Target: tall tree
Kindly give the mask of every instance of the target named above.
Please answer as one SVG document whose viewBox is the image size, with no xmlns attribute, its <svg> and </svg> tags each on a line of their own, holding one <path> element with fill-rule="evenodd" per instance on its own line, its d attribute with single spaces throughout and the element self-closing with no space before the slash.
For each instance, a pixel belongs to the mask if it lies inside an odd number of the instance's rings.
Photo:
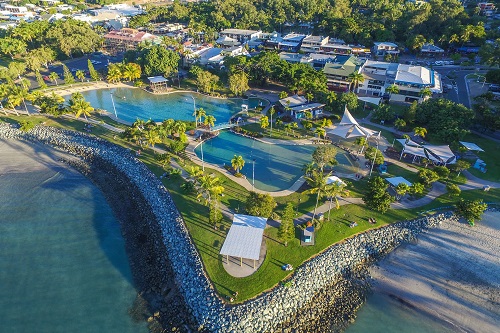
<svg viewBox="0 0 500 333">
<path fill-rule="evenodd" d="M 155 45 L 150 48 L 145 49 L 143 54 L 141 57 L 143 60 L 144 71 L 148 76 L 155 75 L 163 75 L 167 77 L 178 71 L 180 57 L 178 53 L 167 49 L 159 45 Z"/>
<path fill-rule="evenodd" d="M 54 82 L 56 85 L 57 87 L 57 84 L 58 86 L 57 79 L 59 79 L 59 75 L 55 72 L 51 72 L 49 75 L 50 80 Z"/>
<path fill-rule="evenodd" d="M 368 181 L 368 190 L 366 194 L 362 198 L 365 203 L 370 209 L 384 213 L 390 208 L 390 205 L 393 200 L 389 193 L 387 191 L 388 185 L 383 178 L 376 176 Z"/>
<path fill-rule="evenodd" d="M 322 171 L 314 170 L 311 175 L 310 177 L 305 177 L 305 179 L 308 184 L 311 188 L 307 191 L 312 194 L 316 193 L 317 195 L 315 207 L 313 213 L 313 219 L 315 218 L 317 209 L 319 202 L 319 200 L 323 194 L 323 192 L 326 188 L 327 187 L 326 180 L 329 175 L 325 176 Z"/>
<path fill-rule="evenodd" d="M 352 87 L 352 91 L 354 91 L 356 87 L 357 87 L 359 83 L 363 83 L 364 81 L 364 76 L 360 73 L 355 71 L 355 72 L 352 73 L 348 75 L 347 81 L 351 83 Z"/>
<path fill-rule="evenodd" d="M 100 79 L 99 73 L 96 71 L 90 59 L 88 59 L 87 66 L 88 66 L 89 74 L 92 80 L 97 81 Z"/>
<path fill-rule="evenodd" d="M 248 81 L 248 77 L 246 73 L 242 71 L 241 72 L 237 72 L 230 75 L 229 78 L 229 88 L 233 94 L 237 96 L 242 95 L 249 89 Z"/>
<path fill-rule="evenodd" d="M 283 241 L 285 246 L 287 246 L 288 242 L 295 238 L 295 228 L 293 220 L 295 216 L 295 212 L 294 207 L 292 203 L 288 203 L 285 208 L 282 215 L 280 225 L 278 231 L 278 238 Z"/>
<path fill-rule="evenodd" d="M 331 165 L 335 165 L 338 163 L 335 158 L 337 151 L 335 147 L 327 145 L 323 145 L 325 146 L 320 146 L 316 148 L 312 155 L 312 159 L 320 169 L 321 172 L 323 172 L 324 166 L 329 164 Z"/>
<path fill-rule="evenodd" d="M 75 79 L 73 75 L 69 69 L 65 64 L 62 65 L 63 69 L 63 74 L 64 80 L 66 84 L 71 84 L 75 83 Z"/>
<path fill-rule="evenodd" d="M 340 205 L 338 201 L 338 196 L 348 196 L 349 192 L 346 187 L 346 184 L 342 182 L 333 182 L 325 187 L 324 192 L 325 197 L 329 198 L 329 207 L 328 218 L 330 221 L 330 213 L 332 209 L 332 204 L 334 199 L 335 203 L 336 209 L 340 209 Z"/>
<path fill-rule="evenodd" d="M 198 127 L 198 121 L 202 122 L 201 121 L 201 119 L 204 117 L 206 117 L 206 112 L 203 108 L 199 108 L 194 111 L 193 116 L 195 116 L 195 127 Z"/>
</svg>

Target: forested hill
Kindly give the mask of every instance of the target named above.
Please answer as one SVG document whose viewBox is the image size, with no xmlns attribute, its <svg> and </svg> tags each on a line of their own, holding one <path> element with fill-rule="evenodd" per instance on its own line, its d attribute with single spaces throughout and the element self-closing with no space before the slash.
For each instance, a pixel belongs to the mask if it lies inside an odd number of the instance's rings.
<svg viewBox="0 0 500 333">
<path fill-rule="evenodd" d="M 192 30 L 208 33 L 219 31 L 226 28 L 257 29 L 270 32 L 279 31 L 287 24 L 310 23 L 314 26 L 313 33 L 326 35 L 342 39 L 349 43 L 358 43 L 369 46 L 375 41 L 395 41 L 412 49 L 416 49 L 426 42 L 433 42 L 446 48 L 451 43 L 460 43 L 469 42 L 482 44 L 486 36 L 483 22 L 485 18 L 480 16 L 475 3 L 471 3 L 470 8 L 464 8 L 459 0 L 432 0 L 416 3 L 404 0 L 219 0 L 215 1 L 182 4 L 176 2 L 171 6 L 152 7 L 147 14 L 132 18 L 131 27 L 145 26 L 150 22 L 186 22 Z"/>
</svg>

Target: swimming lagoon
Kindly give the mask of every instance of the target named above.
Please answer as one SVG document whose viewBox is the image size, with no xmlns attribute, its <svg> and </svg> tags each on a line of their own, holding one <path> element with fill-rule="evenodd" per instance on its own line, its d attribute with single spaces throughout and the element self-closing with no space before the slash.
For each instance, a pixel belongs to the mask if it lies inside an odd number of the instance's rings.
<svg viewBox="0 0 500 333">
<path fill-rule="evenodd" d="M 236 155 L 241 155 L 246 162 L 244 167 L 241 171 L 251 183 L 254 178 L 255 184 L 255 188 L 266 191 L 278 191 L 290 188 L 303 174 L 303 166 L 312 161 L 312 154 L 318 145 L 295 145 L 291 140 L 289 145 L 279 144 L 269 144 L 250 138 L 241 136 L 230 132 L 221 132 L 218 136 L 203 143 L 203 157 L 205 162 L 221 167 L 225 165 L 231 165 L 231 159 Z M 334 170 L 343 173 L 355 173 L 356 168 L 342 150 L 339 151 L 336 157 L 339 162 L 338 166 L 334 167 Z M 195 150 L 196 155 L 201 159 L 201 145 L 198 145 Z"/>
<path fill-rule="evenodd" d="M 256 98 L 243 99 L 239 98 L 229 99 L 215 98 L 196 93 L 182 92 L 178 92 L 167 94 L 152 94 L 138 88 L 118 87 L 116 88 L 91 90 L 82 92 L 83 96 L 95 109 L 103 109 L 114 115 L 115 108 L 119 119 L 132 123 L 138 119 L 146 120 L 150 119 L 159 122 L 168 119 L 191 121 L 195 120 L 193 114 L 195 108 L 202 108 L 206 111 L 207 115 L 213 115 L 216 119 L 216 123 L 221 123 L 228 122 L 232 116 L 242 110 L 242 105 L 245 104 L 250 108 L 254 108 L 261 103 L 267 105 L 267 101 Z"/>
</svg>

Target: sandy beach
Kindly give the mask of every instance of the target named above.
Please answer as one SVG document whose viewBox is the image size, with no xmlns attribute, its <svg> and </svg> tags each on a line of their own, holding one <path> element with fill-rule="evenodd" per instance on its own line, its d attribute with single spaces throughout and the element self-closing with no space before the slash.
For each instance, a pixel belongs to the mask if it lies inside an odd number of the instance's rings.
<svg viewBox="0 0 500 333">
<path fill-rule="evenodd" d="M 373 266 L 370 271 L 375 280 L 373 287 L 375 291 L 391 295 L 402 303 L 448 323 L 456 332 L 497 332 L 500 325 L 500 262 L 499 258 L 500 240 L 500 212 L 486 212 L 482 220 L 473 227 L 464 222 L 445 222 L 439 227 L 420 235 L 416 244 L 409 244 L 402 246 L 390 254 L 378 264 Z"/>
</svg>

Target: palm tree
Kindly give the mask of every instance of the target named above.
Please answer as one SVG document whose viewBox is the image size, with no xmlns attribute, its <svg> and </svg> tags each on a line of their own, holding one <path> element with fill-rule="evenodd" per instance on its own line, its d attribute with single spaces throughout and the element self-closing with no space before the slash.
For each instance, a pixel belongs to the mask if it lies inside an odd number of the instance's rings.
<svg viewBox="0 0 500 333">
<path fill-rule="evenodd" d="M 129 64 L 122 65 L 122 76 L 125 80 L 130 81 L 132 81 L 140 78 L 142 73 L 140 65 L 139 65 L 135 63 L 127 63 Z"/>
<path fill-rule="evenodd" d="M 237 173 L 240 173 L 240 170 L 244 167 L 245 163 L 245 162 L 242 156 L 240 154 L 239 156 L 235 155 L 231 161 L 231 164 L 234 169 L 235 169 Z"/>
<path fill-rule="evenodd" d="M 355 139 L 354 143 L 359 146 L 361 147 L 361 149 L 360 153 L 363 153 L 364 148 L 367 146 L 368 146 L 368 142 L 366 138 L 367 137 L 359 137 Z"/>
<path fill-rule="evenodd" d="M 311 175 L 310 177 L 305 177 L 306 182 L 308 183 L 311 188 L 307 191 L 310 193 L 317 193 L 316 205 L 315 206 L 313 213 L 313 220 L 316 215 L 316 212 L 320 198 L 322 193 L 326 187 L 327 186 L 326 181 L 327 177 L 331 174 L 328 174 L 325 178 L 325 176 L 321 171 L 315 170 L 314 170 Z"/>
<path fill-rule="evenodd" d="M 425 101 L 426 97 L 431 97 L 432 95 L 432 91 L 427 87 L 426 87 L 420 90 L 420 95 Z"/>
<path fill-rule="evenodd" d="M 94 109 L 89 102 L 87 102 L 82 94 L 78 92 L 72 94 L 70 99 L 69 102 L 69 108 L 71 112 L 75 114 L 75 118 L 78 118 L 83 114 L 88 123 L 88 120 L 87 116 L 90 116 L 91 112 L 95 110 Z"/>
<path fill-rule="evenodd" d="M 268 127 L 269 125 L 269 120 L 267 116 L 264 116 L 260 118 L 259 122 L 262 129 L 264 129 Z"/>
<path fill-rule="evenodd" d="M 54 82 L 55 82 L 56 86 L 58 85 L 57 80 L 58 79 L 60 78 L 58 74 L 55 72 L 51 72 L 49 75 L 49 79 Z"/>
<path fill-rule="evenodd" d="M 209 126 L 209 129 L 215 125 L 216 118 L 215 117 L 211 115 L 207 115 L 204 120 L 204 124 Z"/>
<path fill-rule="evenodd" d="M 163 121 L 161 125 L 163 131 L 167 137 L 171 136 L 174 130 L 174 126 L 175 122 L 173 119 L 167 119 Z"/>
<path fill-rule="evenodd" d="M 315 96 L 311 93 L 307 93 L 306 96 L 308 104 L 309 102 L 310 104 L 310 102 L 314 97 Z"/>
<path fill-rule="evenodd" d="M 160 143 L 162 142 L 160 137 L 158 133 L 155 129 L 147 131 L 144 133 L 144 137 L 149 145 L 151 145 L 152 149 L 153 149 L 156 143 Z"/>
<path fill-rule="evenodd" d="M 331 107 L 337 99 L 337 93 L 333 91 L 329 91 L 331 92 L 328 92 L 327 96 L 327 100 Z"/>
<path fill-rule="evenodd" d="M 108 67 L 108 69 L 107 80 L 111 83 L 119 82 L 122 78 L 123 77 L 121 69 L 119 64 L 110 64 Z"/>
<path fill-rule="evenodd" d="M 324 190 L 324 193 L 325 197 L 329 198 L 329 209 L 328 218 L 330 221 L 330 214 L 332 207 L 333 200 L 335 200 L 336 206 L 337 211 L 340 207 L 337 196 L 346 196 L 350 193 L 349 192 L 346 188 L 346 184 L 342 182 L 334 182 L 331 184 L 326 186 Z"/>
<path fill-rule="evenodd" d="M 279 94 L 279 98 L 282 99 L 286 98 L 287 96 L 288 98 L 288 93 L 285 91 L 281 91 Z"/>
<path fill-rule="evenodd" d="M 415 136 L 419 136 L 423 138 L 424 138 L 427 133 L 427 130 L 425 128 L 421 127 L 415 127 L 414 130 L 414 134 Z"/>
<path fill-rule="evenodd" d="M 397 85 L 393 84 L 392 84 L 386 88 L 385 91 L 389 93 L 389 100 L 393 93 L 394 94 L 398 94 L 399 92 L 399 87 Z"/>
<path fill-rule="evenodd" d="M 350 74 L 349 73 L 347 80 L 349 83 L 350 81 L 353 87 L 353 91 L 354 93 L 354 89 L 359 83 L 363 83 L 364 82 L 364 78 L 362 74 L 358 72 L 354 72 Z"/>
<path fill-rule="evenodd" d="M 186 125 L 184 122 L 180 121 L 175 121 L 173 124 L 172 129 L 173 133 L 179 135 L 179 136 L 183 133 L 185 133 L 186 129 Z"/>
<path fill-rule="evenodd" d="M 313 171 L 316 170 L 316 166 L 314 162 L 310 162 L 310 163 L 305 164 L 302 169 L 302 170 L 304 173 L 304 175 L 309 177 L 311 176 Z"/>
<path fill-rule="evenodd" d="M 272 118 L 276 111 L 275 112 L 274 106 L 270 106 L 272 107 L 268 110 L 268 114 L 270 115 L 270 135 L 272 138 L 272 128 L 273 122 Z"/>
<path fill-rule="evenodd" d="M 325 137 L 326 133 L 325 129 L 321 127 L 317 127 L 314 132 L 314 133 L 318 135 L 318 138 Z"/>
<path fill-rule="evenodd" d="M 201 119 L 204 117 L 206 117 L 206 112 L 203 108 L 199 108 L 194 111 L 193 116 L 195 116 L 195 126 L 197 129 L 198 125 L 197 126 L 199 120 L 201 123 Z"/>
<path fill-rule="evenodd" d="M 406 121 L 404 119 L 400 118 L 399 118 L 395 121 L 394 125 L 399 131 L 400 129 L 405 127 L 406 125 Z"/>
<path fill-rule="evenodd" d="M 81 80 L 81 82 L 83 82 L 85 78 L 85 74 L 84 71 L 80 70 L 77 70 L 75 74 L 77 78 Z"/>
<path fill-rule="evenodd" d="M 206 205 L 215 204 L 215 208 L 217 206 L 218 198 L 222 193 L 224 191 L 224 187 L 222 185 L 222 181 L 220 178 L 216 177 L 212 174 L 208 175 L 199 176 L 198 180 L 200 185 L 200 192 L 198 198 L 202 197 L 206 200 Z"/>
</svg>

